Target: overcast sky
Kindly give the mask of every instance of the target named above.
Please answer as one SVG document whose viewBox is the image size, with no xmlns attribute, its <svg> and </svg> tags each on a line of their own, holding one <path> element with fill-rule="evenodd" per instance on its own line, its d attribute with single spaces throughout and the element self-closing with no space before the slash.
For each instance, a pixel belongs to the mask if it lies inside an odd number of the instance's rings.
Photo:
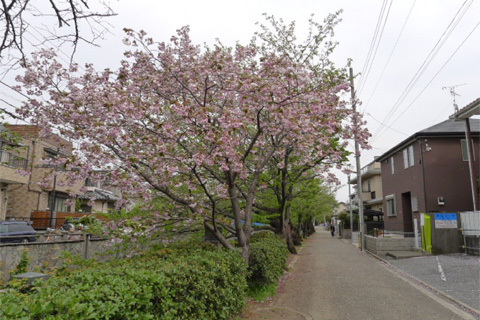
<svg viewBox="0 0 480 320">
<path fill-rule="evenodd" d="M 98 42 L 100 48 L 81 45 L 77 51 L 77 61 L 94 63 L 98 67 L 117 67 L 125 48 L 122 43 L 124 27 L 145 31 L 157 41 L 166 41 L 182 26 L 189 25 L 194 42 L 212 44 L 218 37 L 224 44 L 233 45 L 237 42 L 246 43 L 258 29 L 254 22 L 263 21 L 262 13 L 272 14 L 287 21 L 296 20 L 300 37 L 312 12 L 318 21 L 322 21 L 330 13 L 343 9 L 342 20 L 335 33 L 335 40 L 340 43 L 332 57 L 337 66 L 345 66 L 349 58 L 353 59 L 352 68 L 357 76 L 355 83 L 358 98 L 362 100 L 360 111 L 364 113 L 369 129 L 373 135 L 370 142 L 373 149 L 363 152 L 361 160 L 362 166 L 372 161 L 374 157 L 382 154 L 401 141 L 416 132 L 447 119 L 454 111 L 452 96 L 448 87 L 454 86 L 457 104 L 461 108 L 479 97 L 480 69 L 480 4 L 478 0 L 404 0 L 400 1 L 318 0 L 307 1 L 263 0 L 246 0 L 242 1 L 212 0 L 196 1 L 120 0 L 111 2 L 111 6 L 119 15 L 109 20 L 112 26 L 105 40 Z M 20 98 L 3 86 L 0 89 L 0 98 L 16 103 Z M 347 201 L 348 188 L 344 186 L 337 193 L 337 201 Z M 346 183 L 346 177 L 339 173 L 341 183 Z"/>
</svg>

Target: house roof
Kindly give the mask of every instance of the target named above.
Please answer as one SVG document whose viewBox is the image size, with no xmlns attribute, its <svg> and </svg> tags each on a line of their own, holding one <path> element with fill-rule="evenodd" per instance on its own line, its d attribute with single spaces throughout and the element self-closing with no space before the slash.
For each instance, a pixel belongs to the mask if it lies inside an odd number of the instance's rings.
<svg viewBox="0 0 480 320">
<path fill-rule="evenodd" d="M 436 137 L 465 137 L 465 125 L 464 121 L 460 121 L 452 119 L 449 119 L 437 124 L 415 133 L 395 146 L 379 157 L 377 159 L 378 162 L 381 162 L 413 142 L 421 138 Z M 470 124 L 472 135 L 477 136 L 480 134 L 480 119 L 470 119 Z"/>
<path fill-rule="evenodd" d="M 463 108 L 459 110 L 450 116 L 450 119 L 462 120 L 471 117 L 475 115 L 480 115 L 480 98 L 478 98 Z"/>
<path fill-rule="evenodd" d="M 19 139 L 17 138 L 9 131 L 7 129 L 4 125 L 5 124 L 0 123 L 0 141 L 7 142 L 7 143 L 12 144 L 16 146 L 20 146 L 24 145 L 22 143 L 18 141 Z"/>
<path fill-rule="evenodd" d="M 454 121 L 453 119 L 449 119 L 443 122 L 442 122 L 418 132 L 416 134 L 432 134 L 449 135 L 447 136 L 458 134 L 465 134 L 465 123 L 462 121 Z M 470 119 L 470 123 L 472 132 L 480 132 L 480 119 Z"/>
<path fill-rule="evenodd" d="M 92 191 L 88 191 L 84 194 L 78 197 L 81 199 L 91 199 L 96 200 L 111 201 L 115 201 L 119 199 L 110 192 L 103 190 L 95 189 L 97 190 Z"/>
</svg>

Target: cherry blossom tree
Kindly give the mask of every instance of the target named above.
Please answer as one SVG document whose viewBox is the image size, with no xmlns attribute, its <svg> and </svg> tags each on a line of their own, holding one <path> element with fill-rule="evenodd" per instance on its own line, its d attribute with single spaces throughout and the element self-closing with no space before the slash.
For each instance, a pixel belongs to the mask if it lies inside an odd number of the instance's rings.
<svg viewBox="0 0 480 320">
<path fill-rule="evenodd" d="M 321 176 L 330 166 L 317 166 L 318 159 L 340 160 L 343 156 L 342 146 L 357 132 L 358 139 L 364 146 L 368 134 L 361 126 L 353 125 L 352 118 L 357 116 L 340 100 L 340 94 L 349 89 L 342 70 L 336 70 L 327 57 L 336 45 L 329 41 L 338 18 L 336 14 L 328 17 L 322 26 L 311 21 L 311 31 L 304 44 L 298 44 L 294 36 L 294 25 L 287 26 L 271 17 L 267 19 L 271 27 L 265 27 L 246 45 L 238 44 L 233 48 L 218 43 L 211 47 L 195 45 L 189 36 L 189 27 L 184 27 L 168 42 L 156 42 L 145 33 L 128 30 L 125 42 L 131 49 L 125 53 L 125 59 L 117 71 L 107 70 L 97 71 L 89 64 L 84 74 L 78 74 L 77 65 L 62 66 L 51 51 L 41 51 L 29 62 L 24 76 L 19 78 L 31 99 L 19 112 L 42 127 L 45 135 L 55 130 L 76 143 L 79 152 L 66 163 L 74 179 L 83 177 L 95 168 L 109 169 L 108 179 L 126 195 L 146 201 L 161 196 L 187 208 L 193 218 L 201 219 L 224 247 L 235 249 L 228 239 L 229 233 L 234 235 L 245 259 L 250 255 L 249 243 L 252 232 L 252 215 L 261 176 L 274 159 L 283 159 L 291 146 L 296 165 L 312 166 Z M 277 166 L 282 169 L 282 161 Z"/>
</svg>

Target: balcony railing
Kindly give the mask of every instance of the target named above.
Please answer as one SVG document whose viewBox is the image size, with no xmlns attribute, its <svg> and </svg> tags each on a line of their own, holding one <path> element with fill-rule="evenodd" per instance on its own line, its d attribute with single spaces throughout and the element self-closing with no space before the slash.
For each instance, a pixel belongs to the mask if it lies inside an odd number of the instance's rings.
<svg viewBox="0 0 480 320">
<path fill-rule="evenodd" d="M 10 166 L 10 167 L 26 169 L 27 167 L 27 159 L 20 157 L 17 156 L 5 150 L 0 150 L 0 165 Z"/>
</svg>

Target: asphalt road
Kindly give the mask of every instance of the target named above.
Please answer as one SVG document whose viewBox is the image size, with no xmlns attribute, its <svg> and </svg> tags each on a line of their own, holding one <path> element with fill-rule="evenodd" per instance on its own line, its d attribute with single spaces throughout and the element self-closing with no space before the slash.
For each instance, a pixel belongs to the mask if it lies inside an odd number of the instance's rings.
<svg viewBox="0 0 480 320">
<path fill-rule="evenodd" d="M 389 320 L 418 320 L 478 319 L 457 306 L 443 299 L 434 293 L 403 277 L 386 263 L 379 260 L 366 253 L 360 251 L 352 245 L 336 238 L 332 238 L 328 232 L 317 228 L 318 232 L 305 241 L 303 248 L 291 263 L 290 271 L 282 281 L 278 294 L 273 298 L 261 304 L 251 303 L 243 319 L 278 319 L 301 320 L 305 319 L 352 320 L 370 319 Z"/>
<path fill-rule="evenodd" d="M 464 254 L 452 254 L 450 255 L 430 256 L 413 258 L 400 260 L 389 260 L 389 263 L 421 280 L 429 285 L 438 289 L 455 299 L 466 304 L 480 312 L 480 256 L 471 256 Z"/>
</svg>

